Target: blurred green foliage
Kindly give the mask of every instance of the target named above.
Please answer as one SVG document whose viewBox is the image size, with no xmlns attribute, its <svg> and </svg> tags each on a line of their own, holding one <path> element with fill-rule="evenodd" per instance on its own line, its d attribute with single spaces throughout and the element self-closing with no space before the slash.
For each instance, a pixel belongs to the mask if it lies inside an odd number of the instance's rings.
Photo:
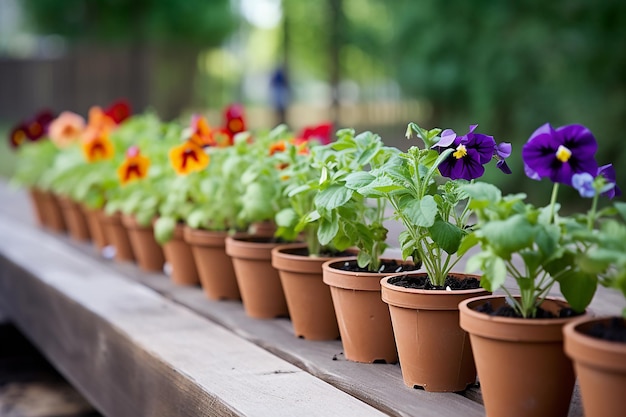
<svg viewBox="0 0 626 417">
<path fill-rule="evenodd" d="M 556 126 L 578 122 L 589 127 L 599 141 L 599 163 L 614 162 L 623 188 L 626 184 L 626 168 L 618 164 L 626 158 L 626 150 L 618 139 L 626 127 L 626 2 L 618 0 L 573 0 L 506 2 L 495 0 L 481 0 L 471 1 L 404 0 L 395 3 L 393 20 L 397 28 L 395 41 L 390 44 L 394 50 L 394 67 L 405 94 L 428 99 L 433 107 L 433 120 L 443 126 L 454 125 L 463 132 L 468 123 L 479 123 L 482 129 L 496 135 L 498 139 L 513 141 L 519 148 L 537 127 L 548 121 Z M 517 160 L 517 169 L 521 170 L 521 160 Z"/>
<path fill-rule="evenodd" d="M 513 141 L 515 151 L 510 163 L 517 174 L 522 172 L 521 147 L 535 129 L 547 121 L 556 127 L 577 122 L 588 126 L 599 141 L 598 160 L 600 164 L 615 163 L 619 184 L 626 189 L 626 167 L 620 166 L 620 161 L 626 161 L 626 150 L 619 139 L 626 127 L 626 3 L 622 0 L 528 0 L 517 2 L 494 0 L 449 0 L 444 2 L 437 0 L 342 0 L 341 41 L 341 71 L 343 79 L 356 80 L 362 87 L 387 78 L 397 81 L 403 98 L 418 99 L 428 104 L 429 113 L 414 117 L 428 127 L 450 127 L 464 134 L 469 124 L 478 123 L 480 132 L 492 134 L 500 141 Z M 531 195 L 549 193 L 549 185 L 529 181 L 526 187 Z M 493 180 L 519 190 L 519 174 Z M 301 31 L 306 22 L 301 20 L 291 25 Z M 327 9 L 326 2 L 316 3 L 319 13 Z M 290 10 L 297 9 L 297 1 L 290 0 Z"/>
<path fill-rule="evenodd" d="M 74 39 L 109 40 L 115 41 L 140 40 L 163 41 L 183 41 L 187 43 L 195 43 L 205 46 L 217 45 L 233 30 L 235 21 L 229 0 L 50 0 L 22 0 L 26 14 L 30 19 L 34 28 L 41 33 L 53 33 Z"/>
</svg>

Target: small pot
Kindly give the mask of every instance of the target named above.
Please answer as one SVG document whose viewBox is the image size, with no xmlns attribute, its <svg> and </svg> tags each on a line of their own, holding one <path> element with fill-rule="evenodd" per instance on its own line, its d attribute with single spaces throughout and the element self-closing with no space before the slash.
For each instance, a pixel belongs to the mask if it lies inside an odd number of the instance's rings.
<svg viewBox="0 0 626 417">
<path fill-rule="evenodd" d="M 130 242 L 138 264 L 141 269 L 150 272 L 162 272 L 165 260 L 162 247 L 158 243 L 155 238 L 152 224 L 145 226 L 138 223 L 134 216 L 122 214 L 122 223 L 127 229 Z"/>
<path fill-rule="evenodd" d="M 101 220 L 102 213 L 102 209 L 91 208 L 85 205 L 82 205 L 81 208 L 82 209 L 87 222 L 87 224 L 92 241 L 95 247 L 100 251 L 109 244 L 105 235 L 104 227 Z"/>
<path fill-rule="evenodd" d="M 184 224 L 177 224 L 172 237 L 169 241 L 163 244 L 163 250 L 165 258 L 172 268 L 170 276 L 173 282 L 178 285 L 187 285 L 191 286 L 200 284 L 199 277 L 190 245 L 184 239 Z"/>
<path fill-rule="evenodd" d="M 43 191 L 36 187 L 32 187 L 28 189 L 29 195 L 37 223 L 40 227 L 45 225 L 45 209 Z"/>
<path fill-rule="evenodd" d="M 74 240 L 81 241 L 90 241 L 90 234 L 85 215 L 80 206 L 80 204 L 68 197 L 63 196 L 59 197 L 59 201 L 65 222 L 67 226 L 70 235 Z"/>
<path fill-rule="evenodd" d="M 248 316 L 261 319 L 281 317 L 288 317 L 289 313 L 278 271 L 271 265 L 271 250 L 280 244 L 272 241 L 272 237 L 246 234 L 239 234 L 226 238 L 225 245 L 226 253 L 231 257 L 245 312 Z"/>
<path fill-rule="evenodd" d="M 130 262 L 136 261 L 131 244 L 127 228 L 122 223 L 122 216 L 119 212 L 109 215 L 104 212 L 99 213 L 107 241 L 115 248 L 115 260 L 119 262 L 131 261 Z"/>
<path fill-rule="evenodd" d="M 44 211 L 43 216 L 45 226 L 52 231 L 61 233 L 67 231 L 67 227 L 65 223 L 58 198 L 53 192 L 42 190 L 40 196 L 42 207 Z"/>
<path fill-rule="evenodd" d="M 347 262 L 355 262 L 356 257 L 347 257 L 324 262 L 323 267 L 323 280 L 330 288 L 334 307 L 346 359 L 357 362 L 372 363 L 395 363 L 399 360 L 393 333 L 391 319 L 388 306 L 381 300 L 381 286 L 380 282 L 382 274 L 374 272 L 356 272 L 339 269 L 339 266 Z"/>
<path fill-rule="evenodd" d="M 240 300 L 241 298 L 231 258 L 225 253 L 225 240 L 228 235 L 226 231 L 211 231 L 193 228 L 185 226 L 183 234 L 185 240 L 191 247 L 195 263 L 198 271 L 201 284 L 206 296 L 210 299 L 215 300 Z"/>
<path fill-rule="evenodd" d="M 485 408 L 488 416 L 535 417 L 567 417 L 575 380 L 574 372 L 571 360 L 565 354 L 563 348 L 563 326 L 576 318 L 531 319 L 491 316 L 475 310 L 489 301 L 495 310 L 506 303 L 505 296 L 485 296 L 464 301 L 460 305 L 460 324 L 470 335 L 473 350 Z M 569 307 L 564 301 L 546 298 L 541 307 L 556 314 L 562 307 Z"/>
<path fill-rule="evenodd" d="M 596 324 L 606 324 L 612 320 L 625 320 L 621 318 L 612 318 L 608 317 L 600 318 L 586 317 L 580 320 L 572 321 L 564 326 L 564 346 L 565 352 L 573 361 L 578 380 L 585 415 L 591 417 L 610 417 L 624 414 L 624 397 L 626 393 L 626 343 L 604 340 L 587 335 L 586 331 Z"/>
<path fill-rule="evenodd" d="M 332 257 L 311 257 L 307 255 L 307 244 L 297 243 L 295 244 L 281 245 L 272 249 L 272 264 L 279 272 L 295 336 L 310 340 L 336 340 L 339 336 L 339 331 L 332 300 L 330 289 L 323 281 L 322 272 L 322 264 L 327 261 L 333 259 Z"/>
<path fill-rule="evenodd" d="M 404 383 L 409 387 L 423 387 L 426 391 L 437 392 L 449 392 L 462 391 L 476 381 L 476 372 L 468 334 L 459 327 L 459 317 L 458 304 L 466 299 L 490 293 L 481 288 L 455 291 L 410 289 L 391 284 L 388 280 L 399 275 L 426 275 L 422 273 L 394 274 L 381 280 L 382 292 L 382 300 L 388 304 L 392 321 Z M 467 277 L 480 278 L 479 276 L 464 274 L 450 274 L 462 279 Z"/>
</svg>

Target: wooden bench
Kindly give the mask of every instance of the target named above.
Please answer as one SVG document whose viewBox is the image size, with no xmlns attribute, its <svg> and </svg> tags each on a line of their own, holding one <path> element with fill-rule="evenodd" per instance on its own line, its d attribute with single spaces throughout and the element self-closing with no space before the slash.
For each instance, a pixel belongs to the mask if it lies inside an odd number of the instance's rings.
<svg viewBox="0 0 626 417">
<path fill-rule="evenodd" d="M 13 190 L 0 181 L 0 309 L 19 327 L 70 382 L 103 414 L 114 417 L 133 416 L 345 416 L 349 415 L 434 416 L 484 416 L 479 386 L 472 387 L 463 393 L 432 393 L 404 387 L 398 364 L 357 364 L 344 359 L 340 341 L 309 341 L 295 338 L 288 319 L 258 320 L 247 317 L 240 302 L 208 300 L 199 287 L 176 287 L 165 274 L 141 272 L 134 264 L 120 263 L 102 258 L 91 245 L 77 243 L 66 236 L 50 233 L 36 226 L 25 193 Z M 617 293 L 601 289 L 591 308 L 599 314 L 619 314 L 622 305 Z M 575 391 L 570 412 L 571 417 L 582 415 L 579 395 Z"/>
</svg>

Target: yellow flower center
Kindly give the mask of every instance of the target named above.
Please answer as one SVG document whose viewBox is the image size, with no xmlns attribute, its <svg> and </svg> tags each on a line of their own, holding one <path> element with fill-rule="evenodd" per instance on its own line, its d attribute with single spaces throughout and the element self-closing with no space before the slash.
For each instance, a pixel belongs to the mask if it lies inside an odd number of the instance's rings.
<svg viewBox="0 0 626 417">
<path fill-rule="evenodd" d="M 460 144 L 456 149 L 456 150 L 453 154 L 454 157 L 458 159 L 460 159 L 467 155 L 467 150 L 465 146 L 466 145 Z"/>
<path fill-rule="evenodd" d="M 556 153 L 556 158 L 563 163 L 568 162 L 572 154 L 572 152 L 566 147 L 562 145 L 560 145 L 557 150 Z"/>
</svg>

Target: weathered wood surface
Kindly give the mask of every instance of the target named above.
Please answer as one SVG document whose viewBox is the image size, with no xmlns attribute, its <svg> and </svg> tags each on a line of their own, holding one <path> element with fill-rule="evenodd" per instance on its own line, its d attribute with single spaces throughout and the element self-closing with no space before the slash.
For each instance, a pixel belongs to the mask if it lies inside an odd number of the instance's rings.
<svg viewBox="0 0 626 417">
<path fill-rule="evenodd" d="M 326 415 L 385 415 L 379 411 L 207 319 L 139 284 L 53 236 L 22 224 L 2 214 L 0 218 L 0 295 L 7 314 L 75 386 L 104 414 L 117 417 L 130 416 L 228 416 L 251 415 L 265 416 Z"/>
<path fill-rule="evenodd" d="M 0 183 L 0 254 L 7 258 L 20 260 L 13 268 L 25 268 L 34 273 L 29 279 L 47 284 L 46 278 L 53 274 L 50 264 L 65 268 L 69 258 L 80 264 L 83 272 L 61 289 L 56 287 L 52 295 L 45 291 L 35 305 L 46 304 L 46 297 L 61 297 L 70 305 L 88 294 L 95 298 L 74 309 L 64 305 L 66 311 L 57 314 L 55 321 L 67 321 L 66 327 L 77 328 L 88 314 L 98 305 L 99 294 L 108 294 L 107 310 L 110 302 L 125 314 L 99 317 L 97 329 L 83 329 L 74 336 L 84 338 L 83 334 L 99 333 L 97 346 L 108 346 L 123 365 L 105 379 L 90 383 L 89 376 L 100 370 L 80 363 L 59 365 L 68 378 L 83 386 L 84 393 L 98 406 L 93 392 L 108 386 L 119 386 L 120 373 L 139 376 L 128 386 L 122 384 L 118 393 L 110 393 L 105 400 L 121 406 L 119 396 L 148 408 L 164 401 L 170 405 L 177 404 L 176 415 L 185 415 L 186 411 L 210 410 L 210 405 L 228 403 L 228 396 L 211 385 L 204 386 L 198 373 L 211 375 L 210 369 L 225 356 L 224 360 L 246 367 L 250 361 L 237 362 L 241 343 L 250 342 L 279 357 L 288 365 L 320 379 L 389 415 L 406 416 L 463 416 L 484 415 L 479 389 L 475 386 L 462 394 L 437 394 L 408 388 L 403 385 L 399 365 L 373 364 L 357 364 L 343 359 L 340 341 L 315 342 L 294 338 L 289 319 L 259 320 L 247 318 L 240 302 L 211 301 L 207 299 L 199 288 L 177 287 L 164 274 L 146 274 L 130 263 L 122 264 L 101 259 L 91 246 L 74 242 L 64 236 L 52 235 L 33 226 L 29 207 L 23 193 L 11 193 Z M 315 394 L 309 389 L 307 380 L 297 398 L 290 402 L 281 397 L 279 410 L 287 410 L 294 400 L 297 404 L 297 415 L 305 415 L 308 406 L 313 415 L 323 415 L 330 398 L 322 393 Z M 621 300 L 617 293 L 602 288 L 592 304 L 592 310 L 598 314 L 617 314 L 621 309 Z M 12 234 L 17 229 L 25 231 L 29 237 L 21 242 L 37 250 L 53 245 L 55 250 L 43 250 L 48 257 L 41 258 L 5 241 L 4 233 Z M 119 289 L 137 282 L 154 290 L 152 304 L 145 306 L 134 297 L 148 290 L 144 287 L 135 287 L 127 294 Z M 208 348 L 207 325 L 213 336 L 217 335 L 223 350 L 216 352 Z M 147 333 L 145 340 L 136 340 L 134 331 L 129 333 L 119 332 L 120 323 L 136 327 L 138 334 Z M 582 415 L 579 398 L 576 392 L 572 402 L 570 417 Z M 212 375 L 218 385 L 228 382 L 235 377 L 228 372 Z M 54 351 L 54 336 L 52 342 L 45 338 L 37 342 L 44 351 Z M 154 310 L 165 310 L 170 317 L 153 321 Z M 219 415 L 238 414 L 241 410 L 218 409 L 211 412 Z M 254 393 L 259 402 L 267 404 L 269 393 Z M 8 315 L 28 316 L 29 312 L 10 309 Z M 24 327 L 37 326 L 38 318 L 24 321 Z M 65 346 L 79 351 L 82 344 L 72 341 Z M 178 405 L 187 397 L 193 405 L 189 409 Z M 178 363 L 154 354 L 163 350 Z M 202 325 L 188 323 L 200 320 L 199 316 L 211 319 Z M 283 378 L 290 373 L 278 366 L 278 375 Z M 274 381 L 269 379 L 261 385 L 269 390 Z M 248 401 L 245 396 L 232 400 L 237 404 Z M 210 356 L 197 357 L 198 352 L 191 347 L 197 345 L 199 351 Z M 8 290 L 0 286 L 0 302 Z M 44 265 L 33 271 L 30 266 L 37 259 L 37 265 Z M 18 307 L 30 301 L 16 301 L 11 304 Z M 83 360 L 89 362 L 91 352 L 84 352 Z M 212 329 L 220 324 L 222 333 Z M 339 415 L 336 409 L 326 415 Z M 263 415 L 261 408 L 252 415 Z M 292 391 L 294 381 L 286 383 Z M 178 311 L 172 316 L 168 310 Z M 98 279 L 92 279 L 97 270 Z M 109 288 L 114 281 L 116 288 Z M 356 408 L 349 414 L 355 415 Z M 110 415 L 131 415 L 115 413 Z"/>
</svg>

